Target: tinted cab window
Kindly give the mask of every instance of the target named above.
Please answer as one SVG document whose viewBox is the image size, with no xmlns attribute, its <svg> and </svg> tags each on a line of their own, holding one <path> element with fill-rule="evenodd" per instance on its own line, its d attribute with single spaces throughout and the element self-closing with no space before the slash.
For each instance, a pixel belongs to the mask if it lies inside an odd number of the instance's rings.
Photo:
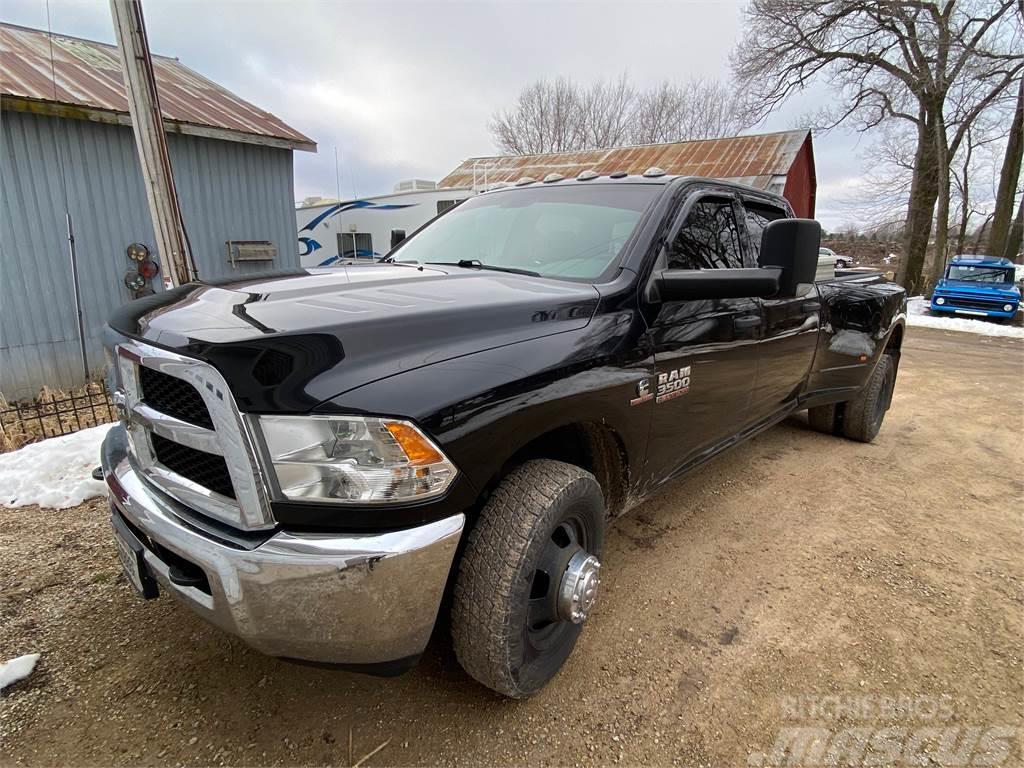
<svg viewBox="0 0 1024 768">
<path fill-rule="evenodd" d="M 738 268 L 743 266 L 743 251 L 731 199 L 708 197 L 700 200 L 691 208 L 685 222 L 668 250 L 668 269 L 689 269 Z"/>
<path fill-rule="evenodd" d="M 745 201 L 743 207 L 745 222 L 750 242 L 752 259 L 748 266 L 757 266 L 757 264 L 763 232 L 769 223 L 777 219 L 787 218 L 786 212 L 780 208 L 759 203 Z"/>
</svg>

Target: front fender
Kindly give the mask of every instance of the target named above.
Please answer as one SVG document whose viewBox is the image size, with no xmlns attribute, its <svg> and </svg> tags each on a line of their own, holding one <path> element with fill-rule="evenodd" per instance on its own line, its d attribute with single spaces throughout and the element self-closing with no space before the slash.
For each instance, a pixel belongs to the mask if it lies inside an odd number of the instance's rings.
<svg viewBox="0 0 1024 768">
<path fill-rule="evenodd" d="M 535 438 L 565 425 L 601 423 L 618 435 L 632 467 L 643 463 L 651 409 L 630 407 L 638 382 L 653 373 L 653 357 L 629 339 L 635 313 L 597 316 L 586 328 L 489 350 L 419 368 L 356 388 L 316 408 L 320 412 L 374 413 L 412 419 L 428 431 L 479 493 L 486 488 L 510 457 Z"/>
</svg>

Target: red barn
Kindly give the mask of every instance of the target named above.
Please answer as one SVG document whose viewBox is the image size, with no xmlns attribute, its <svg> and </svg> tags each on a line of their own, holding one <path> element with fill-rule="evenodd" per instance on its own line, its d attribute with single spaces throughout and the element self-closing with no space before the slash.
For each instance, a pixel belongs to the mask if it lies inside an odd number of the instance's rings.
<svg viewBox="0 0 1024 768">
<path fill-rule="evenodd" d="M 668 174 L 698 176 L 734 181 L 783 195 L 791 204 L 798 217 L 814 217 L 816 181 L 811 133 L 808 129 L 784 132 L 716 139 L 571 152 L 513 156 L 471 157 L 438 183 L 439 188 L 454 187 L 484 189 L 499 183 L 514 182 L 525 175 L 539 180 L 551 172 L 571 178 L 588 169 L 604 175 L 619 171 L 637 175 L 654 166 L 664 169 Z"/>
</svg>

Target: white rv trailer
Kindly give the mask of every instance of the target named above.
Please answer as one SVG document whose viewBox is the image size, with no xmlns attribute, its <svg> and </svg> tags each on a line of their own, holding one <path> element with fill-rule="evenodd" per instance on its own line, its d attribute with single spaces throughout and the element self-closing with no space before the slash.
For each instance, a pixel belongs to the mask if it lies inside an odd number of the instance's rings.
<svg viewBox="0 0 1024 768">
<path fill-rule="evenodd" d="M 300 261 L 303 267 L 324 267 L 341 264 L 350 259 L 370 259 L 384 255 L 399 241 L 448 208 L 473 195 L 473 190 L 464 188 L 451 188 L 408 191 L 300 208 L 296 209 Z"/>
</svg>

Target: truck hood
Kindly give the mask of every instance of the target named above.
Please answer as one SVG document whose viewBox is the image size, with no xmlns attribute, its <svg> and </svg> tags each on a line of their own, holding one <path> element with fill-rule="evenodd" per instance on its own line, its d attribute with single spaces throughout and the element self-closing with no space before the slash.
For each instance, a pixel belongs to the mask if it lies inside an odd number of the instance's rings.
<svg viewBox="0 0 1024 768">
<path fill-rule="evenodd" d="M 209 362 L 221 371 L 243 410 L 254 412 L 302 412 L 355 387 L 407 370 L 492 348 L 586 327 L 595 312 L 600 295 L 593 285 L 481 270 L 410 265 L 369 264 L 215 284 L 192 284 L 128 304 L 111 317 L 110 326 L 117 332 Z"/>
<path fill-rule="evenodd" d="M 984 283 L 975 281 L 941 279 L 936 286 L 936 291 L 944 290 L 960 294 L 970 293 L 981 296 L 1011 300 L 1019 299 L 1020 293 L 1016 287 L 1011 284 Z"/>
</svg>

